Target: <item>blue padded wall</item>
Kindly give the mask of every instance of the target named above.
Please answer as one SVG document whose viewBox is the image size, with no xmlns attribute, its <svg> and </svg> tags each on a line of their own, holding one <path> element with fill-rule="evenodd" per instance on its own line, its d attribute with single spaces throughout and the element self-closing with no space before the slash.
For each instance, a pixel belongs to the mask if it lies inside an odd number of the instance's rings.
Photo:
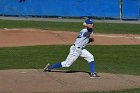
<svg viewBox="0 0 140 93">
<path fill-rule="evenodd" d="M 23 15 L 40 16 L 68 16 L 72 17 L 87 16 L 104 17 L 110 17 L 119 18 L 119 0 L 25 0 L 25 2 L 18 2 L 21 0 L 0 0 L 0 15 L 20 15 L 25 16 Z"/>
<path fill-rule="evenodd" d="M 123 0 L 122 5 L 123 6 L 122 9 L 122 18 L 125 19 L 139 19 L 140 15 L 139 16 L 140 12 L 140 0 Z"/>
</svg>

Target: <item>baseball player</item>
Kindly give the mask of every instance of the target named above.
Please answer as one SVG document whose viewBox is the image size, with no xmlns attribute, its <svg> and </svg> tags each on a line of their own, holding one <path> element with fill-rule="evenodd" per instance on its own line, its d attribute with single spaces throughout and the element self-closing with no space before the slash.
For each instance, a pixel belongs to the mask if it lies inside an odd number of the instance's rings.
<svg viewBox="0 0 140 93">
<path fill-rule="evenodd" d="M 84 28 L 81 30 L 76 39 L 74 43 L 70 48 L 70 51 L 65 61 L 59 62 L 51 65 L 49 64 L 48 63 L 44 69 L 44 71 L 52 72 L 50 71 L 53 69 L 64 67 L 70 67 L 75 60 L 80 56 L 84 58 L 89 64 L 90 72 L 90 78 L 98 77 L 99 76 L 95 73 L 94 66 L 94 56 L 87 50 L 85 48 L 86 45 L 91 42 L 94 42 L 93 31 L 93 21 L 90 19 L 86 19 L 83 24 Z"/>
</svg>

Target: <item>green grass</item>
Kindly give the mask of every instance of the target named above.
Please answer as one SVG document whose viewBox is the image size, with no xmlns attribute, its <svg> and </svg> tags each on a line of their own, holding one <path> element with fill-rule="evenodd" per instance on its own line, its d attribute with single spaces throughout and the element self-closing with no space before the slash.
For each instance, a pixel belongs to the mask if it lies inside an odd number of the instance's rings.
<svg viewBox="0 0 140 93">
<path fill-rule="evenodd" d="M 38 46 L 22 47 L 4 48 L 0 48 L 0 70 L 5 69 L 39 69 L 44 67 L 48 62 L 51 63 L 62 61 L 66 58 L 69 51 L 69 46 L 64 46 L 60 45 L 62 46 Z M 140 57 L 140 45 L 119 45 L 117 46 L 88 46 L 87 48 L 93 55 L 94 53 L 95 61 L 95 68 L 97 72 L 104 72 L 122 74 L 140 75 L 140 61 L 139 63 Z M 75 22 L 57 22 L 37 21 L 18 21 L 0 20 L 0 28 L 31 28 L 44 29 L 53 30 L 74 31 L 80 31 L 82 27 L 81 22 L 73 23 Z M 97 33 L 110 33 L 129 34 L 140 34 L 140 24 L 136 24 L 110 23 L 95 23 L 95 28 L 94 32 Z M 77 58 L 79 59 L 69 68 L 65 68 L 65 69 L 76 70 L 89 71 L 88 64 L 86 61 L 81 58 Z M 83 93 L 140 93 L 140 89 L 131 89 L 129 90 L 116 91 L 104 92 L 80 92 Z"/>
<path fill-rule="evenodd" d="M 0 69 L 31 69 L 35 68 L 36 69 L 43 68 L 48 62 L 50 63 L 54 63 L 62 61 L 66 58 L 69 51 L 69 47 L 71 46 L 62 46 L 64 45 L 58 46 L 53 46 L 49 45 L 51 46 L 38 46 L 22 47 L 4 48 L 0 48 Z M 87 48 L 93 55 L 94 53 L 95 61 L 96 72 L 101 72 L 118 73 L 127 74 L 140 75 L 140 61 L 139 63 L 140 57 L 140 45 L 126 45 L 108 46 L 96 46 L 88 46 Z M 70 68 L 66 68 L 64 69 L 76 70 L 80 70 L 89 71 L 88 64 L 84 59 L 80 58 L 78 58 L 78 59 Z"/>
<path fill-rule="evenodd" d="M 36 28 L 41 29 L 56 30 L 71 31 L 80 31 L 82 27 L 82 23 L 80 22 L 74 23 L 76 22 L 56 22 L 40 21 L 17 21 L 11 20 L 13 21 L 9 20 L 11 21 L 7 20 L 0 20 L 0 28 Z M 140 24 L 134 24 L 118 23 L 95 23 L 94 26 L 95 24 L 95 28 L 94 32 L 97 33 L 117 33 L 124 34 L 122 33 L 129 34 L 140 34 Z"/>
</svg>

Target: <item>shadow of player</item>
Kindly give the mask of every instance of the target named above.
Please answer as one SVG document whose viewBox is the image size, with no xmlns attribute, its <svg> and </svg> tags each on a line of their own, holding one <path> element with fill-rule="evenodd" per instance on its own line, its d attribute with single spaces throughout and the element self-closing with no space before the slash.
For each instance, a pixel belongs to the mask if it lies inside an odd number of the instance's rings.
<svg viewBox="0 0 140 93">
<path fill-rule="evenodd" d="M 79 73 L 80 72 L 89 74 L 91 73 L 87 71 L 83 71 L 79 70 L 80 71 L 76 70 L 51 70 L 51 72 L 52 72 L 65 73 Z"/>
</svg>

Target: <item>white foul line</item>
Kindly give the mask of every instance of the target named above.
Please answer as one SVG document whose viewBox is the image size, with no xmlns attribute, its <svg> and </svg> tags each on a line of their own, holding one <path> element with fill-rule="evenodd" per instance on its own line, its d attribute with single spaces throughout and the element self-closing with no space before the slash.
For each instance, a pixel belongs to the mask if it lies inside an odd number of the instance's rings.
<svg viewBox="0 0 140 93">
<path fill-rule="evenodd" d="M 94 35 L 97 36 L 108 37 L 119 38 L 117 37 L 125 38 L 136 39 L 140 39 L 140 37 L 138 37 L 130 36 L 132 37 L 128 36 L 113 36 L 109 35 L 111 36 L 107 35 Z"/>
</svg>

